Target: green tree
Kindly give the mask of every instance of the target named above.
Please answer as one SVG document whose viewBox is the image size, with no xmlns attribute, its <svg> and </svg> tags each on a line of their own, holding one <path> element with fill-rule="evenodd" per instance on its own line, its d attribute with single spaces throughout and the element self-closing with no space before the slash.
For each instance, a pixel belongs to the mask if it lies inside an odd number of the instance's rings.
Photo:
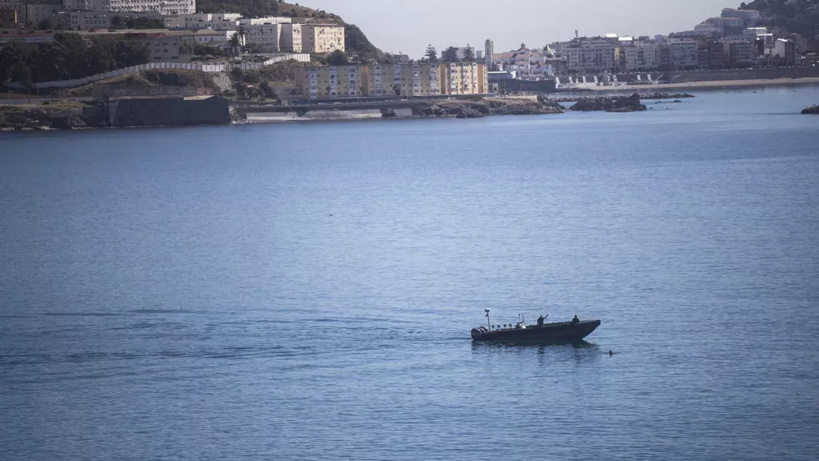
<svg viewBox="0 0 819 461">
<path fill-rule="evenodd" d="M 437 63 L 438 61 L 438 56 L 436 48 L 430 44 L 426 47 L 425 56 L 429 62 L 433 63 Z"/>
<path fill-rule="evenodd" d="M 349 60 L 347 56 L 342 50 L 336 50 L 332 52 L 327 56 L 327 61 L 328 65 L 335 66 L 339 66 L 348 64 Z"/>
<path fill-rule="evenodd" d="M 463 57 L 463 61 L 466 62 L 473 62 L 475 59 L 475 57 L 473 49 L 468 43 L 466 47 L 464 50 Z"/>
<path fill-rule="evenodd" d="M 238 32 L 234 32 L 231 36 L 229 43 L 231 48 L 232 53 L 237 56 L 241 53 L 241 41 L 240 36 Z"/>
<path fill-rule="evenodd" d="M 453 47 L 448 47 L 442 54 L 442 61 L 445 62 L 457 62 L 458 60 L 457 52 L 457 48 Z"/>
<path fill-rule="evenodd" d="M 259 88 L 263 93 L 264 96 L 271 99 L 278 99 L 278 96 L 274 88 L 272 88 L 266 79 L 259 84 Z"/>
<path fill-rule="evenodd" d="M 120 29 L 124 27 L 125 26 L 125 22 L 121 16 L 117 15 L 116 15 L 111 18 L 110 23 L 110 28 L 113 29 Z"/>
</svg>

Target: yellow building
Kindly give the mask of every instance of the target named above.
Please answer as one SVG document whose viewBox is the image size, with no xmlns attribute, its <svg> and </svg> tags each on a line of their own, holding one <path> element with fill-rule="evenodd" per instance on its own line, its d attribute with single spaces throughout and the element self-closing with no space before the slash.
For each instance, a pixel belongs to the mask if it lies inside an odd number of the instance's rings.
<svg viewBox="0 0 819 461">
<path fill-rule="evenodd" d="M 484 64 L 465 62 L 459 62 L 455 63 L 446 63 L 441 65 L 443 69 L 442 90 L 442 94 L 455 95 L 482 94 L 488 93 L 488 74 Z"/>
<path fill-rule="evenodd" d="M 350 65 L 352 66 L 308 67 L 298 69 L 296 77 L 297 84 L 306 98 L 312 99 L 362 97 L 366 96 L 366 70 L 365 66 Z"/>
<path fill-rule="evenodd" d="M 297 84 L 305 98 L 310 99 L 374 97 L 422 97 L 448 95 L 484 94 L 488 92 L 487 72 L 484 64 L 470 63 L 433 64 L 429 63 L 403 63 L 366 66 L 357 65 L 321 67 L 308 67 L 299 69 L 296 76 Z"/>
<path fill-rule="evenodd" d="M 403 64 L 393 64 L 368 66 L 367 75 L 367 88 L 368 96 L 376 97 L 391 96 L 436 96 L 441 94 L 441 69 L 439 65 L 426 63 L 405 63 Z"/>
<path fill-rule="evenodd" d="M 345 51 L 345 30 L 343 25 L 331 24 L 301 24 L 301 39 L 302 51 L 306 53 L 329 53 L 336 50 Z"/>
</svg>

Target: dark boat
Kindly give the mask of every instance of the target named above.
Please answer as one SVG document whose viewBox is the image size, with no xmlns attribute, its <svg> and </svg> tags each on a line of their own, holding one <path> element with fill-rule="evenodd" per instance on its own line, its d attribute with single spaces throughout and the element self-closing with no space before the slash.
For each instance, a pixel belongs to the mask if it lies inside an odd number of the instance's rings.
<svg viewBox="0 0 819 461">
<path fill-rule="evenodd" d="M 493 326 L 488 322 L 488 327 L 481 326 L 471 330 L 472 341 L 537 343 L 566 343 L 580 341 L 591 333 L 601 324 L 601 320 L 589 320 L 581 321 L 576 318 L 568 322 L 545 323 L 532 325 L 526 325 L 523 317 L 519 315 L 519 321 L 514 325 L 507 327 Z M 487 319 L 490 311 L 486 308 Z"/>
</svg>

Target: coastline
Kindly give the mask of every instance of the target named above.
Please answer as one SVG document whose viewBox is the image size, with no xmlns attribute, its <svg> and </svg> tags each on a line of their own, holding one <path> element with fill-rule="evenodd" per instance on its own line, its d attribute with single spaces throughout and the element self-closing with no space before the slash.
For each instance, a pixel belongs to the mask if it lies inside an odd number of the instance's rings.
<svg viewBox="0 0 819 461">
<path fill-rule="evenodd" d="M 623 93 L 638 93 L 647 91 L 652 92 L 656 91 L 658 92 L 692 90 L 713 90 L 732 89 L 755 88 L 762 88 L 770 86 L 782 87 L 787 86 L 812 86 L 819 85 L 819 77 L 802 77 L 797 78 L 757 79 L 725 80 L 720 80 L 649 85 L 611 87 L 590 87 L 587 89 L 570 90 L 566 92 Z"/>
<path fill-rule="evenodd" d="M 42 105 L 5 103 L 0 98 L 0 133 L 7 132 L 114 128 L 192 126 L 207 125 L 243 125 L 248 124 L 403 119 L 442 118 L 474 118 L 501 115 L 526 115 L 559 114 L 569 110 L 559 105 L 558 101 L 614 98 L 638 94 L 644 99 L 655 99 L 650 95 L 663 94 L 688 91 L 732 91 L 773 87 L 794 87 L 819 86 L 819 76 L 782 79 L 755 79 L 708 81 L 652 85 L 609 87 L 595 87 L 537 95 L 477 97 L 473 99 L 443 100 L 405 100 L 386 103 L 319 104 L 300 106 L 284 106 L 260 103 L 232 102 L 223 99 L 224 110 L 230 112 L 223 118 L 219 113 L 213 120 L 224 119 L 223 123 L 191 121 L 169 124 L 112 124 L 105 115 L 106 109 L 98 105 L 87 105 L 78 101 L 65 101 Z M 816 101 L 805 101 L 807 106 Z"/>
</svg>

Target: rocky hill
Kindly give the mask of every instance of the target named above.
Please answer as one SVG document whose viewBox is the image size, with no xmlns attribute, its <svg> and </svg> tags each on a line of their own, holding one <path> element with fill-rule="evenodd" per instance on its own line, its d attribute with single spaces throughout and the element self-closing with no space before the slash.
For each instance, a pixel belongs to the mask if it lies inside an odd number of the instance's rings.
<svg viewBox="0 0 819 461">
<path fill-rule="evenodd" d="M 798 33 L 807 37 L 815 37 L 819 32 L 819 0 L 756 0 L 741 4 L 739 8 L 758 10 L 762 18 L 761 25 L 772 27 L 781 27 L 790 32 Z"/>
</svg>

